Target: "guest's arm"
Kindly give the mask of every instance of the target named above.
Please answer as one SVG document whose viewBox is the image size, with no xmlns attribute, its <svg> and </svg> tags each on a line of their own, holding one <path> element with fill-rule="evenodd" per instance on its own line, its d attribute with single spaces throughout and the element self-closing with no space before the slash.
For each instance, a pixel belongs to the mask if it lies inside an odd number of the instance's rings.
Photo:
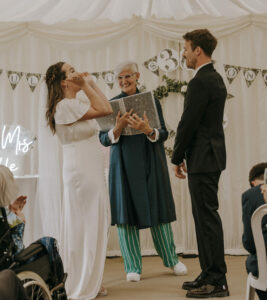
<svg viewBox="0 0 267 300">
<path fill-rule="evenodd" d="M 9 205 L 9 210 L 15 214 L 20 217 L 23 222 L 26 223 L 26 220 L 24 215 L 22 211 L 26 203 L 26 201 L 27 197 L 22 195 L 18 197 L 13 203 Z"/>
<path fill-rule="evenodd" d="M 250 253 L 255 254 L 256 252 L 251 225 L 251 218 L 253 213 L 255 209 L 251 204 L 251 201 L 249 201 L 249 197 L 247 196 L 247 192 L 244 192 L 242 196 L 242 213 L 243 229 L 244 227 L 243 233 L 242 240 L 244 248 Z"/>
<path fill-rule="evenodd" d="M 261 190 L 264 198 L 265 203 L 267 203 L 267 184 L 265 184 L 261 186 Z"/>
</svg>

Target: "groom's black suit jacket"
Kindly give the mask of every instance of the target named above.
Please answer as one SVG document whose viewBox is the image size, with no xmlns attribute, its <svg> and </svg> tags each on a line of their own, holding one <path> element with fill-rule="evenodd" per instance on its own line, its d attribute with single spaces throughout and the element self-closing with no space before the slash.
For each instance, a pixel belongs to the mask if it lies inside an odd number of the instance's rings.
<svg viewBox="0 0 267 300">
<path fill-rule="evenodd" d="M 226 165 L 226 155 L 224 134 L 223 127 L 223 115 L 225 102 L 227 94 L 226 88 L 222 78 L 216 71 L 211 63 L 199 69 L 194 78 L 189 82 L 184 104 L 184 111 L 178 125 L 172 159 L 172 163 L 176 165 L 180 164 L 186 158 L 188 173 L 201 173 L 222 171 Z"/>
</svg>

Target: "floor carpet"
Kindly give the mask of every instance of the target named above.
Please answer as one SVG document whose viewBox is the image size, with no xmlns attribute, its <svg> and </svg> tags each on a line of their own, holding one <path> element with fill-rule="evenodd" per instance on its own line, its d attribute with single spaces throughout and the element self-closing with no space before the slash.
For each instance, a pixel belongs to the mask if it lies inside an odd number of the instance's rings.
<svg viewBox="0 0 267 300">
<path fill-rule="evenodd" d="M 140 282 L 126 282 L 124 270 L 123 261 L 121 257 L 113 258 L 107 258 L 106 260 L 103 284 L 108 290 L 108 295 L 104 300 L 153 300 L 157 299 L 164 300 L 170 300 L 189 299 L 185 297 L 186 291 L 181 288 L 183 281 L 193 280 L 200 272 L 198 258 L 181 258 L 181 261 L 187 265 L 189 271 L 186 276 L 175 276 L 171 270 L 163 266 L 161 259 L 157 256 L 150 256 L 148 257 L 143 257 L 143 271 Z M 227 271 L 227 279 L 230 292 L 230 297 L 225 298 L 231 300 L 244 300 L 246 291 L 246 282 L 247 276 L 245 268 L 245 264 L 246 256 L 226 256 Z M 212 298 L 215 299 L 223 299 L 221 298 Z"/>
</svg>

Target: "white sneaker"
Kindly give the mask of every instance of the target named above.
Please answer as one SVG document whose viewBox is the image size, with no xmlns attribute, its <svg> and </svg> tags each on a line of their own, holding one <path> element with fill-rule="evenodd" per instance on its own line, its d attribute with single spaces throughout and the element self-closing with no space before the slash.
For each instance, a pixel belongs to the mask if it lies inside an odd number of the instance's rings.
<svg viewBox="0 0 267 300">
<path fill-rule="evenodd" d="M 126 280 L 132 282 L 136 282 L 140 281 L 140 274 L 132 272 L 133 273 L 127 273 Z"/>
<path fill-rule="evenodd" d="M 186 266 L 187 265 L 183 264 L 180 260 L 175 266 L 171 268 L 174 271 L 175 275 L 179 276 L 180 275 L 186 275 L 188 271 Z"/>
</svg>

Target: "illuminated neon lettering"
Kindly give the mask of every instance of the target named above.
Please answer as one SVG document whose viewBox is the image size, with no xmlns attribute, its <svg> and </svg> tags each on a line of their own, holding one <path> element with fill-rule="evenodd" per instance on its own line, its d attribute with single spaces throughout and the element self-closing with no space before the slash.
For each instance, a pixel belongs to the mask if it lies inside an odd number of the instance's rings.
<svg viewBox="0 0 267 300">
<path fill-rule="evenodd" d="M 5 124 L 2 128 L 1 140 L 0 149 L 0 164 L 2 164 L 9 168 L 13 172 L 18 170 L 17 161 L 19 161 L 22 159 L 18 156 L 24 156 L 32 147 L 32 145 L 37 138 L 33 136 L 22 127 L 18 125 L 13 125 L 9 126 Z"/>
<path fill-rule="evenodd" d="M 27 142 L 26 138 L 25 140 L 24 138 L 22 144 L 20 141 L 19 144 L 19 150 L 23 152 L 23 153 L 27 153 L 30 149 L 30 145 L 34 144 L 33 143 L 33 141 Z"/>
<path fill-rule="evenodd" d="M 11 171 L 13 172 L 18 170 L 18 167 L 14 164 L 16 163 L 10 163 L 9 165 L 9 160 L 8 156 L 5 160 L 6 161 L 3 161 L 3 157 L 0 157 L 0 164 L 4 165 L 10 169 L 10 171 Z"/>
<path fill-rule="evenodd" d="M 6 135 L 5 139 L 4 137 L 6 128 L 6 125 L 4 125 L 2 132 L 2 136 L 1 145 L 3 150 L 6 149 L 8 143 L 11 144 L 12 144 L 14 138 L 17 133 L 16 147 L 15 150 L 16 155 L 18 154 L 19 146 L 20 128 L 20 126 L 17 126 L 13 132 L 13 133 L 8 132 Z"/>
</svg>

